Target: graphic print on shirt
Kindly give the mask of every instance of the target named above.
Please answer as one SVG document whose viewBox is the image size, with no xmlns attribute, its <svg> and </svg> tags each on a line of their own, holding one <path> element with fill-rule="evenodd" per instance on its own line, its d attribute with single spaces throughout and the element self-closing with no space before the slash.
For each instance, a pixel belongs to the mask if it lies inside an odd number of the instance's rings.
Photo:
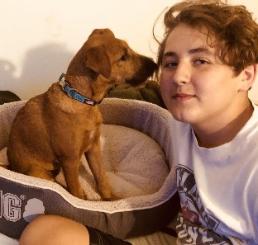
<svg viewBox="0 0 258 245">
<path fill-rule="evenodd" d="M 192 170 L 179 164 L 176 170 L 177 182 L 177 188 L 180 196 L 181 210 L 182 214 L 179 215 L 177 222 L 177 231 L 179 240 L 183 244 L 196 244 L 219 245 L 232 244 L 229 240 L 215 233 L 216 229 L 220 223 L 217 219 L 206 212 L 202 204 L 197 188 L 194 176 Z"/>
</svg>

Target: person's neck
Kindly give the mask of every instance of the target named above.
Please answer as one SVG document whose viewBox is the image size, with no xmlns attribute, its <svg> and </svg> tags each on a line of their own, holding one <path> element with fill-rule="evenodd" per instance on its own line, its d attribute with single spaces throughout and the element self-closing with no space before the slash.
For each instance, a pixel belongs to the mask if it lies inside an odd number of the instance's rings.
<svg viewBox="0 0 258 245">
<path fill-rule="evenodd" d="M 194 132 L 196 136 L 199 146 L 203 147 L 208 148 L 216 147 L 229 142 L 233 139 L 242 128 L 249 119 L 251 116 L 253 112 L 253 107 L 250 101 L 249 100 L 245 107 L 240 111 L 238 115 L 223 123 L 223 120 L 219 123 L 213 127 L 193 127 Z"/>
</svg>

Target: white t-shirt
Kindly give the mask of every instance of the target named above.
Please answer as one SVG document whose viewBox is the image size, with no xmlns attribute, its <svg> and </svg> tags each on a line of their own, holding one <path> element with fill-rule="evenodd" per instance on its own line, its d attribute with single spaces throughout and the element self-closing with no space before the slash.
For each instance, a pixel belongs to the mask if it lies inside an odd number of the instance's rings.
<svg viewBox="0 0 258 245">
<path fill-rule="evenodd" d="M 179 215 L 177 224 L 178 240 L 178 244 L 250 244 L 248 245 L 258 244 L 258 107 L 254 105 L 254 110 L 252 116 L 231 142 L 212 148 L 204 148 L 199 146 L 191 127 L 187 124 L 176 121 L 174 126 L 175 140 L 174 154 L 177 167 L 176 171 L 178 192 L 179 192 L 182 211 Z"/>
</svg>

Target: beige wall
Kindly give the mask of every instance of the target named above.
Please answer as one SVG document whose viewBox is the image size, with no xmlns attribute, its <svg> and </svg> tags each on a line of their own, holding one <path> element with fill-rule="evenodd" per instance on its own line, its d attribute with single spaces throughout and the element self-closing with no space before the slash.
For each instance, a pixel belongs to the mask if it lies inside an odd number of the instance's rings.
<svg viewBox="0 0 258 245">
<path fill-rule="evenodd" d="M 156 57 L 157 46 L 152 36 L 152 28 L 157 17 L 164 9 L 178 0 L 107 0 L 97 0 L 93 1 L 85 0 L 9 0 L 0 0 L 1 12 L 0 31 L 1 35 L 0 48 L 0 90 L 10 90 L 16 92 L 21 98 L 26 99 L 31 97 L 46 90 L 49 85 L 56 80 L 61 72 L 65 71 L 69 61 L 74 54 L 79 48 L 93 29 L 107 27 L 111 28 L 117 36 L 129 42 L 130 46 L 139 52 L 154 58 Z M 258 7 L 257 0 L 233 0 L 230 2 L 245 3 L 258 17 Z M 157 25 L 156 32 L 160 37 L 162 32 L 161 27 Z M 258 93 L 254 92 L 252 96 L 258 97 Z"/>
</svg>

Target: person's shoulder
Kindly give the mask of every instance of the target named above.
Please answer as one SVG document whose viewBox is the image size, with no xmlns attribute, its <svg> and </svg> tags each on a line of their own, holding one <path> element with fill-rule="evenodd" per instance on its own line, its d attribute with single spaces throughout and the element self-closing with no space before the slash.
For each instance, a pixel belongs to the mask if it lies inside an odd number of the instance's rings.
<svg viewBox="0 0 258 245">
<path fill-rule="evenodd" d="M 190 124 L 188 123 L 182 122 L 177 120 L 173 118 L 171 125 L 172 129 L 173 138 L 176 142 L 180 142 L 180 144 L 183 144 L 183 142 L 187 142 L 188 145 L 190 138 L 191 140 L 192 133 L 192 129 Z"/>
</svg>

